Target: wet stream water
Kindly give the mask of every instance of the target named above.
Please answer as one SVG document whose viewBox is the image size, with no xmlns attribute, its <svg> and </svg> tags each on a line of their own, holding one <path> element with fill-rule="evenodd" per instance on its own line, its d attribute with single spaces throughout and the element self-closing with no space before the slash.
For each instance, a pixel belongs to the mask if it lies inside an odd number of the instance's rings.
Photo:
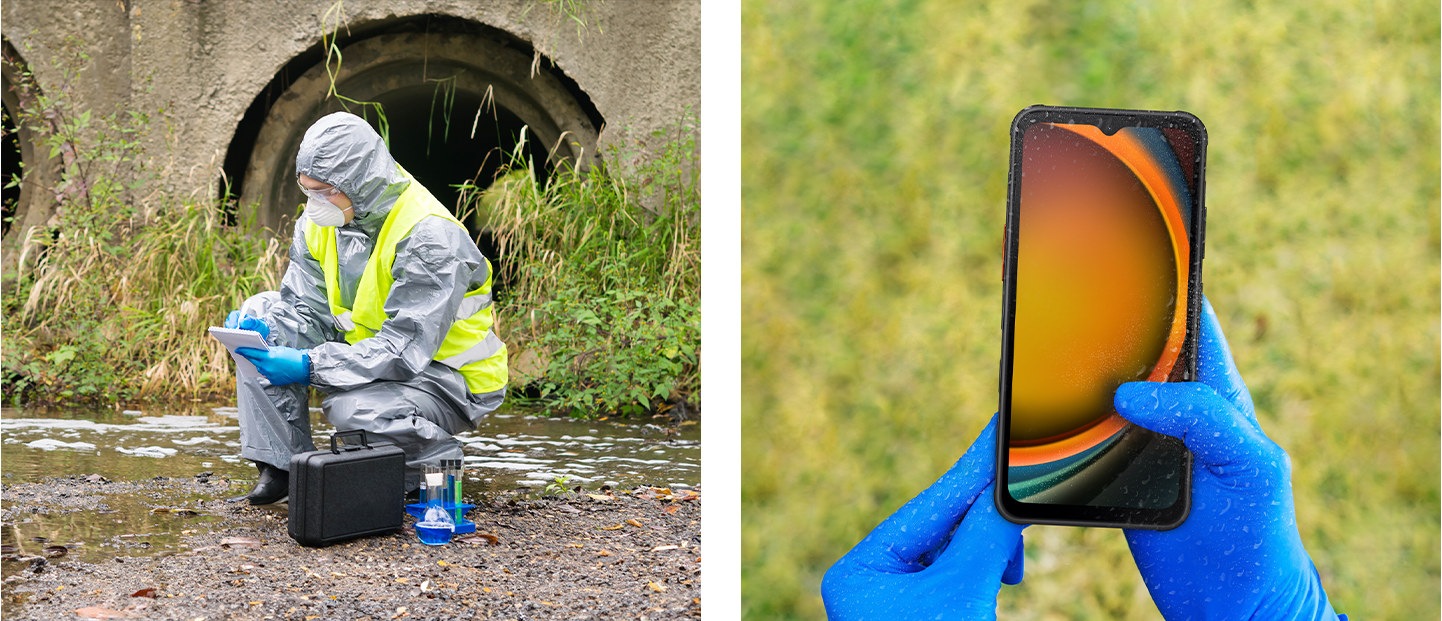
<svg viewBox="0 0 1442 621">
<path fill-rule="evenodd" d="M 97 475 L 116 482 L 143 482 L 157 477 L 215 479 L 254 480 L 256 471 L 249 461 L 239 458 L 239 431 L 233 406 L 162 410 L 104 410 L 0 408 L 0 479 L 7 485 L 44 482 L 52 477 Z M 538 490 L 562 480 L 566 487 L 697 486 L 700 478 L 699 425 L 665 426 L 641 422 L 579 421 L 547 417 L 509 406 L 488 418 L 476 430 L 456 436 L 465 444 L 466 496 L 521 487 Z M 55 485 L 54 510 L 13 516 L 0 528 L 0 537 L 9 552 L 39 554 L 46 546 L 63 545 L 83 560 L 173 552 L 181 537 L 218 519 L 203 512 L 172 511 L 215 499 L 186 494 L 190 492 L 107 494 L 100 498 L 68 498 L 70 487 Z M 312 429 L 317 447 L 328 445 L 331 428 L 318 408 L 312 408 Z"/>
</svg>

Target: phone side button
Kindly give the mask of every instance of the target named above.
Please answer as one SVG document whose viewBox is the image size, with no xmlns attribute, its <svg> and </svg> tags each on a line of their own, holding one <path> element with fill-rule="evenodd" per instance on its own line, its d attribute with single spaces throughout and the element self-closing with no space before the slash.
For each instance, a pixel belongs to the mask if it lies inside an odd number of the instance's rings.
<svg viewBox="0 0 1442 621">
<path fill-rule="evenodd" d="M 1005 226 L 1003 232 L 1002 247 L 1003 245 L 1003 261 L 1001 265 L 1001 280 L 1004 284 L 1006 280 L 1007 256 L 1007 246 L 1009 238 L 1009 226 Z"/>
</svg>

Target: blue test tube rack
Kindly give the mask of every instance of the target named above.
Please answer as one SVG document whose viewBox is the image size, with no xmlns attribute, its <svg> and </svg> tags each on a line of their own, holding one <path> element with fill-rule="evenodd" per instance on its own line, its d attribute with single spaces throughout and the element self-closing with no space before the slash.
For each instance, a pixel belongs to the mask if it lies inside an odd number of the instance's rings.
<svg viewBox="0 0 1442 621">
<path fill-rule="evenodd" d="M 470 520 L 463 517 L 456 522 L 455 535 L 465 534 L 475 532 L 476 528 L 476 524 Z M 425 513 L 426 505 L 418 502 L 405 505 L 406 512 L 418 520 L 422 519 Z M 475 505 L 468 503 L 464 503 L 457 505 L 446 501 L 443 506 L 449 511 L 453 511 L 459 509 L 462 514 L 466 513 L 475 508 Z"/>
</svg>

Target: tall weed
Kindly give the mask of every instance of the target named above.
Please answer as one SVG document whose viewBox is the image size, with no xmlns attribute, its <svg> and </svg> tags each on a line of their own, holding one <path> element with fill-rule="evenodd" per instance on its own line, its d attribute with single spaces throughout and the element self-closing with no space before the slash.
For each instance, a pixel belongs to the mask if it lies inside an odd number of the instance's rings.
<svg viewBox="0 0 1442 621">
<path fill-rule="evenodd" d="M 513 345 L 514 385 L 554 409 L 578 416 L 671 412 L 681 415 L 699 405 L 699 200 L 694 119 L 688 116 L 671 134 L 658 136 L 666 144 L 660 155 L 629 175 L 601 165 L 585 170 L 565 168 L 552 175 L 548 184 L 541 186 L 523 153 L 524 141 L 516 148 L 508 170 L 471 204 L 494 235 L 503 261 L 499 276 L 506 285 L 498 299 L 502 332 Z M 610 161 L 627 160 L 616 152 Z"/>
<path fill-rule="evenodd" d="M 274 285 L 285 251 L 270 236 L 248 235 L 249 226 L 224 226 L 221 205 L 203 201 L 187 203 L 154 190 L 140 137 L 154 126 L 149 114 L 133 111 L 98 115 L 74 105 L 67 85 L 88 59 L 73 40 L 62 68 L 64 77 L 57 87 L 42 93 L 23 71 L 20 87 L 31 91 L 17 119 L 35 133 L 53 157 L 62 157 L 53 226 L 32 231 L 34 261 L 20 261 L 16 273 L 6 274 L 3 301 L 3 393 L 10 402 L 108 401 L 204 395 L 232 388 L 229 356 L 205 332 L 251 290 Z"/>
</svg>

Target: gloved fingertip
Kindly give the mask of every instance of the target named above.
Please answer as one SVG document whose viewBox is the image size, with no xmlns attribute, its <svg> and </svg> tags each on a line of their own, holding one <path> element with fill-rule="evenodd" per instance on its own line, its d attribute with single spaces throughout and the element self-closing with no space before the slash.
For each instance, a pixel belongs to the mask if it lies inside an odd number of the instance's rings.
<svg viewBox="0 0 1442 621">
<path fill-rule="evenodd" d="M 1122 414 L 1135 410 L 1139 405 L 1141 398 L 1150 394 L 1154 394 L 1154 384 L 1147 382 L 1127 382 L 1118 387 L 1114 393 L 1113 406 Z"/>
<path fill-rule="evenodd" d="M 1015 585 L 1019 584 L 1023 581 L 1024 573 L 1024 535 L 1018 537 L 1012 556 L 1003 572 L 1001 579 L 1002 583 L 1008 585 Z"/>
<path fill-rule="evenodd" d="M 1121 385 L 1115 392 L 1113 403 L 1116 412 L 1124 419 L 1142 428 L 1155 432 L 1180 437 L 1196 417 L 1192 414 L 1182 419 L 1174 415 L 1181 411 L 1192 411 L 1194 404 L 1196 385 L 1187 383 L 1140 382 L 1129 382 Z"/>
<path fill-rule="evenodd" d="M 1005 520 L 996 509 L 992 497 L 992 488 L 989 484 L 983 493 L 967 511 L 951 540 L 933 566 L 968 567 L 967 571 L 976 571 L 983 568 L 991 572 L 989 580 L 996 580 L 1006 569 L 1017 552 L 1017 543 L 1025 526 Z"/>
</svg>

